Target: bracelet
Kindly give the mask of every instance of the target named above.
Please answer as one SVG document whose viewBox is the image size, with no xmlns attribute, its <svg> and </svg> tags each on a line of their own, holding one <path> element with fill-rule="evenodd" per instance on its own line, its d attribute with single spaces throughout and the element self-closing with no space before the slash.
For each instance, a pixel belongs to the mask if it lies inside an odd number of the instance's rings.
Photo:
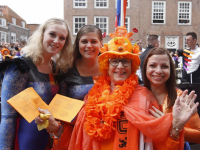
<svg viewBox="0 0 200 150">
<path fill-rule="evenodd" d="M 59 131 L 60 127 L 61 127 L 61 123 L 59 121 L 55 121 L 58 123 L 58 127 L 54 130 L 56 131 L 51 132 L 47 131 L 49 134 L 53 134 Z"/>
<path fill-rule="evenodd" d="M 172 138 L 176 140 L 179 139 L 179 135 L 175 136 L 172 132 L 171 129 L 169 133 Z"/>
<path fill-rule="evenodd" d="M 180 130 L 181 132 L 183 128 L 180 129 L 173 126 L 173 130 L 174 128 L 175 130 L 180 132 Z"/>
</svg>

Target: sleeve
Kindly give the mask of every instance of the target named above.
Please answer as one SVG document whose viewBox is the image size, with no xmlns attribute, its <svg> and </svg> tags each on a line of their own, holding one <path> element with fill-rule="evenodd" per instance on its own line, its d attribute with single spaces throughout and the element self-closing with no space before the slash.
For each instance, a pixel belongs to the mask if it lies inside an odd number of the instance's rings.
<svg viewBox="0 0 200 150">
<path fill-rule="evenodd" d="M 195 114 L 194 114 L 186 124 L 184 128 L 185 130 L 185 141 L 193 143 L 197 143 L 200 144 L 200 119 L 198 113 L 197 113 Z"/>
<path fill-rule="evenodd" d="M 17 66 L 15 64 L 11 64 L 6 71 L 4 77 L 2 86 L 1 97 L 1 115 L 0 134 L 0 149 L 11 149 L 13 142 L 15 130 L 16 119 L 17 113 L 15 109 L 10 106 L 7 102 L 8 98 L 9 99 L 20 92 L 26 88 L 26 84 L 28 80 L 28 73 L 22 73 L 17 69 L 16 71 Z"/>
<path fill-rule="evenodd" d="M 158 105 L 152 93 L 148 90 L 145 91 L 147 92 L 143 92 L 143 96 L 133 97 L 133 101 L 135 102 L 132 106 L 128 107 L 125 107 L 124 111 L 127 119 L 145 135 L 149 138 L 152 139 L 155 149 L 164 150 L 173 150 L 175 149 L 180 150 L 183 148 L 184 144 L 184 138 L 183 134 L 180 134 L 180 136 L 179 140 L 170 139 L 169 132 L 172 122 L 172 114 L 170 113 L 166 114 L 163 116 L 159 118 L 155 118 L 148 115 L 150 113 L 146 113 L 148 110 L 152 105 L 158 108 Z M 144 113 L 143 114 L 140 110 L 139 112 L 137 106 L 135 106 L 136 102 L 136 101 L 138 101 L 140 107 L 147 107 L 145 108 L 141 108 L 139 110 L 143 109 L 146 112 Z M 147 104 L 147 106 L 144 106 L 144 104 Z M 137 109 L 133 108 L 136 107 Z"/>
<path fill-rule="evenodd" d="M 198 130 L 185 127 L 184 128 L 185 131 L 184 134 L 185 141 L 189 142 L 194 143 L 200 144 L 200 131 Z"/>
</svg>

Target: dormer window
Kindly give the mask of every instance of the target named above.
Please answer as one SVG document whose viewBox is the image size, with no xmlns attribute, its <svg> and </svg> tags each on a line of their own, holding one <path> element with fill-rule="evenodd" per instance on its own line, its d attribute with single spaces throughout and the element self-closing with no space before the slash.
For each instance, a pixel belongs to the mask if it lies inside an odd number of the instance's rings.
<svg viewBox="0 0 200 150">
<path fill-rule="evenodd" d="M 21 24 L 24 29 L 25 27 L 25 22 L 23 21 L 21 21 Z"/>
<path fill-rule="evenodd" d="M 15 25 L 16 25 L 16 19 L 14 18 L 12 18 L 12 24 Z"/>
<path fill-rule="evenodd" d="M 0 18 L 0 26 L 4 26 L 5 28 L 6 24 L 6 19 L 2 18 Z"/>
</svg>

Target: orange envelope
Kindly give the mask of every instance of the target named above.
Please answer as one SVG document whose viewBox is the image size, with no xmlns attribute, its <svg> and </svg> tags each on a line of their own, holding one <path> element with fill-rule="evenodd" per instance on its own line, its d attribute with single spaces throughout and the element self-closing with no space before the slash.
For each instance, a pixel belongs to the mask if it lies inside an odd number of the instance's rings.
<svg viewBox="0 0 200 150">
<path fill-rule="evenodd" d="M 42 108 L 43 109 L 48 109 L 54 117 L 55 118 L 59 120 L 64 120 L 62 121 L 70 122 L 75 118 L 77 114 L 80 110 L 84 103 L 83 101 L 78 100 L 74 99 L 64 96 L 57 94 L 56 95 L 53 99 L 49 106 L 45 103 L 37 93 L 32 87 L 31 87 L 24 90 L 8 100 L 7 102 L 26 119 L 29 123 L 33 121 L 39 114 L 38 107 Z"/>
</svg>

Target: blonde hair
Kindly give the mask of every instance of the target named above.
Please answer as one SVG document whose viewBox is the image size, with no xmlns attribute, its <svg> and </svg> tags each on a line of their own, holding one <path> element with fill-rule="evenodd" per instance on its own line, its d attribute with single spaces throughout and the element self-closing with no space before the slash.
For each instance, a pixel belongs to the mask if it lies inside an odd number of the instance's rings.
<svg viewBox="0 0 200 150">
<path fill-rule="evenodd" d="M 60 52 L 55 55 L 56 59 L 56 73 L 57 75 L 58 71 L 64 72 L 66 73 L 68 69 L 72 67 L 73 59 L 73 55 L 72 40 L 71 35 L 68 24 L 67 23 L 65 20 L 57 18 L 51 18 L 44 23 L 40 25 L 37 29 L 29 39 L 26 46 L 23 48 L 25 55 L 26 58 L 30 57 L 33 60 L 34 64 L 39 65 L 44 61 L 43 54 L 43 35 L 46 29 L 50 26 L 55 24 L 64 25 L 66 27 L 68 34 L 65 44 Z"/>
</svg>

